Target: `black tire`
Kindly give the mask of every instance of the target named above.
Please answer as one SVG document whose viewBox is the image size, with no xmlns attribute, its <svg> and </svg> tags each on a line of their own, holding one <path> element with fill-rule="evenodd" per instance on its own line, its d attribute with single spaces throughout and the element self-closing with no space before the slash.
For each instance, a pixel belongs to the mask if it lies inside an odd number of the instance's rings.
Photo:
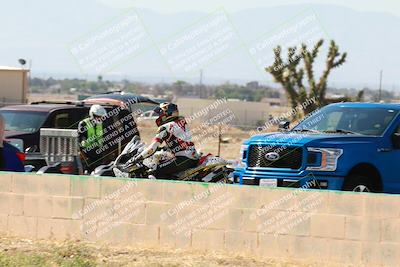
<svg viewBox="0 0 400 267">
<path fill-rule="evenodd" d="M 343 187 L 343 191 L 364 192 L 381 192 L 379 184 L 376 180 L 366 176 L 354 174 L 347 177 L 344 183 Z"/>
</svg>

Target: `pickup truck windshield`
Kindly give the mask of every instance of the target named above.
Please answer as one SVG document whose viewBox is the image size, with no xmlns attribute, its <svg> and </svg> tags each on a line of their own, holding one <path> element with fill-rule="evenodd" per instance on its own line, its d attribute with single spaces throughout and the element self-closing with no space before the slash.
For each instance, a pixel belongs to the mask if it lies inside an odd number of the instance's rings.
<svg viewBox="0 0 400 267">
<path fill-rule="evenodd" d="M 398 111 L 396 110 L 380 108 L 363 108 L 351 107 L 330 106 L 323 108 L 298 124 L 292 131 L 302 131 L 315 132 L 332 133 L 355 134 L 370 135 L 377 136 L 382 135 L 385 130 L 398 113 Z"/>
<path fill-rule="evenodd" d="M 13 110 L 0 110 L 0 114 L 4 117 L 5 123 L 5 131 L 14 131 L 28 133 L 33 133 L 40 129 L 47 117 L 48 113 L 42 112 L 15 111 Z"/>
</svg>

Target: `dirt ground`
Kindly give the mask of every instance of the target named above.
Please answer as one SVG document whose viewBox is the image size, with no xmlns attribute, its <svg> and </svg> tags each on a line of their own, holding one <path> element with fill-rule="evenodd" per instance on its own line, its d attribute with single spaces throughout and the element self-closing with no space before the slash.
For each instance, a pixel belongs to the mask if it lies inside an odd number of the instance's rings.
<svg viewBox="0 0 400 267">
<path fill-rule="evenodd" d="M 0 266 L 4 267 L 47 266 L 63 266 L 76 267 L 107 266 L 158 267 L 185 267 L 200 266 L 215 267 L 219 266 L 230 267 L 237 266 L 256 267 L 271 266 L 290 267 L 294 266 L 307 267 L 327 266 L 322 264 L 312 263 L 291 262 L 282 260 L 262 259 L 252 255 L 242 255 L 230 253 L 210 252 L 206 252 L 178 249 L 167 248 L 135 247 L 123 248 L 102 246 L 93 244 L 78 242 L 72 242 L 58 243 L 46 241 L 34 241 L 25 239 L 7 238 L 0 238 Z M 338 265 L 328 265 L 333 267 Z"/>
<path fill-rule="evenodd" d="M 37 93 L 30 93 L 28 98 L 28 102 L 32 102 L 49 101 L 75 101 L 77 100 L 77 96 L 72 94 L 55 94 L 45 93 L 41 94 Z"/>
</svg>

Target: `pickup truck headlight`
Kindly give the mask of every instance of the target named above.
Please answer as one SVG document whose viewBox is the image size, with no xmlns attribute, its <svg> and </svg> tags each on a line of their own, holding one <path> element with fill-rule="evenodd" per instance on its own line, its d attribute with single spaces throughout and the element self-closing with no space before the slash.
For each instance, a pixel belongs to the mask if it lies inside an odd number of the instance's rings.
<svg viewBox="0 0 400 267">
<path fill-rule="evenodd" d="M 242 145 L 240 151 L 240 160 L 242 161 L 247 159 L 247 151 L 249 146 L 247 145 Z"/>
<path fill-rule="evenodd" d="M 239 165 L 238 167 L 246 168 L 247 166 L 246 161 L 247 163 L 247 155 L 248 147 L 250 146 L 246 145 L 242 145 L 240 151 Z"/>
<path fill-rule="evenodd" d="M 309 150 L 307 151 L 314 153 L 320 153 L 321 155 L 320 166 L 310 166 L 306 168 L 306 170 L 319 171 L 335 171 L 337 167 L 337 162 L 339 158 L 343 153 L 343 149 L 329 148 L 316 148 L 310 147 L 306 149 Z"/>
</svg>

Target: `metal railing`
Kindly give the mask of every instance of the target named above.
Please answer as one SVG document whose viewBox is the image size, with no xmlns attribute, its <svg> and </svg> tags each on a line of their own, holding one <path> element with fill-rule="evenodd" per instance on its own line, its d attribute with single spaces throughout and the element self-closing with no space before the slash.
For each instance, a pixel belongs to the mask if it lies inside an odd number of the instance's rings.
<svg viewBox="0 0 400 267">
<path fill-rule="evenodd" d="M 48 164 L 53 164 L 59 162 L 70 162 L 74 160 L 79 154 L 79 147 L 78 132 L 77 130 L 55 129 L 42 128 L 40 131 L 40 149 L 41 153 L 45 158 Z"/>
</svg>

